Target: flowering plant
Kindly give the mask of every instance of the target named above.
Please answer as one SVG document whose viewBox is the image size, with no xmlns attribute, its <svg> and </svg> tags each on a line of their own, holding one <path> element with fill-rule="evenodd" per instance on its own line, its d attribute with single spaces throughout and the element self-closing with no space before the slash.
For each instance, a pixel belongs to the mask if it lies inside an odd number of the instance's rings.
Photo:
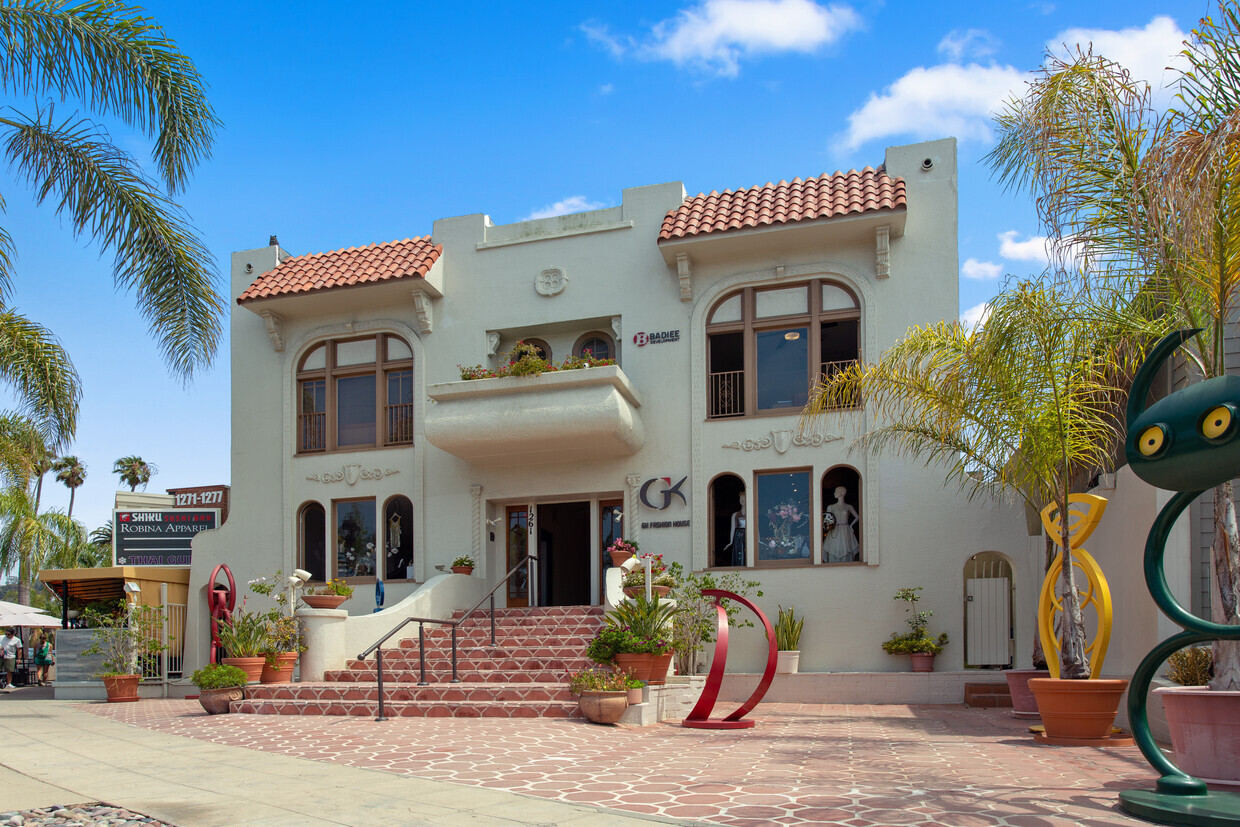
<svg viewBox="0 0 1240 827">
<path fill-rule="evenodd" d="M 628 541 L 621 538 L 617 538 L 608 546 L 607 551 L 610 554 L 617 552 L 626 553 L 636 555 L 638 552 L 638 545 L 636 541 Z"/>
<path fill-rule="evenodd" d="M 805 542 L 804 530 L 808 528 L 808 515 L 802 512 L 797 504 L 790 500 L 779 504 L 768 510 L 767 517 L 771 530 L 759 540 L 760 545 L 765 545 L 776 557 L 795 557 L 802 556 L 802 547 Z"/>
<path fill-rule="evenodd" d="M 519 341 L 509 353 L 506 362 L 494 368 L 488 368 L 481 365 L 467 366 L 458 364 L 461 380 L 468 380 L 540 374 L 544 372 L 551 372 L 580 369 L 598 366 L 615 365 L 615 359 L 600 359 L 587 352 L 579 356 L 570 356 L 557 365 L 544 359 L 535 345 Z"/>
<path fill-rule="evenodd" d="M 654 554 L 647 552 L 638 555 L 638 561 L 651 560 L 651 569 L 652 575 L 657 575 L 668 570 L 664 562 L 662 554 Z"/>
<path fill-rule="evenodd" d="M 645 586 L 645 574 L 644 569 L 638 568 L 626 573 L 622 581 L 622 588 L 639 588 Z M 675 588 L 677 581 L 670 571 L 665 570 L 652 569 L 651 585 L 656 586 L 665 586 Z"/>
<path fill-rule="evenodd" d="M 350 586 L 341 578 L 330 579 L 326 584 L 317 588 L 308 591 L 307 593 L 317 595 L 340 595 L 348 597 L 352 596 L 354 589 Z"/>
<path fill-rule="evenodd" d="M 627 674 L 591 667 L 568 675 L 569 691 L 575 695 L 580 695 L 586 692 L 614 691 L 627 691 L 629 679 Z"/>
<path fill-rule="evenodd" d="M 451 566 L 458 567 L 472 567 L 476 566 L 474 558 L 470 555 L 466 554 L 467 555 L 459 555 L 452 561 Z"/>
</svg>

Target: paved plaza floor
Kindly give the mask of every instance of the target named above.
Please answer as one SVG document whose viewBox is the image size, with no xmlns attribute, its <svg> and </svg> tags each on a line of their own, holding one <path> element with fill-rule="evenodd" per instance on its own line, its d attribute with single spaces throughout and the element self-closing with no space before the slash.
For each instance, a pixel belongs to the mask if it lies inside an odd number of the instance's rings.
<svg viewBox="0 0 1240 827">
<path fill-rule="evenodd" d="M 68 734 L 75 728 L 117 748 L 121 766 L 143 747 L 160 750 L 168 769 L 158 781 L 172 784 L 188 761 L 203 776 L 188 785 L 196 806 L 175 807 L 176 788 L 162 789 L 153 803 L 124 788 L 92 798 L 136 809 L 186 827 L 199 824 L 280 823 L 385 824 L 382 806 L 404 813 L 399 824 L 614 824 L 666 822 L 738 825 L 797 824 L 981 826 L 1121 825 L 1146 823 L 1117 811 L 1119 790 L 1152 787 L 1155 775 L 1135 748 L 1059 748 L 1036 745 L 1011 711 L 954 706 L 763 704 L 752 715 L 759 725 L 746 731 L 704 731 L 666 723 L 644 728 L 594 725 L 557 719 L 392 719 L 245 715 L 205 716 L 196 701 L 150 700 L 132 704 L 31 702 L 18 720 L 10 715 L 18 705 L 0 704 L 0 765 L 34 782 L 73 787 L 72 741 L 60 761 L 31 766 L 22 748 L 51 752 L 44 730 Z M 253 819 L 214 814 L 200 794 L 209 788 L 271 804 Z M 329 794 L 297 804 L 293 790 L 306 779 Z M 247 775 L 258 788 L 237 792 Z M 288 777 L 289 790 L 273 780 Z M 237 766 L 243 779 L 224 770 Z"/>
</svg>

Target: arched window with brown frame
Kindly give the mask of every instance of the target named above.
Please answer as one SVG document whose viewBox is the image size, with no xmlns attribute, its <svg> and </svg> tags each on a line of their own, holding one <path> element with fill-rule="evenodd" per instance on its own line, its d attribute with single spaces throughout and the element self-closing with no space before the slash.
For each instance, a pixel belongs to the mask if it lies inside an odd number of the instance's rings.
<svg viewBox="0 0 1240 827">
<path fill-rule="evenodd" d="M 300 508 L 298 515 L 299 553 L 299 567 L 311 573 L 311 580 L 317 582 L 325 582 L 327 570 L 326 549 L 327 551 L 326 515 L 324 506 L 317 502 L 308 502 Z"/>
<path fill-rule="evenodd" d="M 579 337 L 573 347 L 573 355 L 579 357 L 589 355 L 595 359 L 603 360 L 616 358 L 616 349 L 611 336 L 598 331 L 591 331 Z"/>
<path fill-rule="evenodd" d="M 308 349 L 299 362 L 297 374 L 298 394 L 297 453 L 313 453 L 405 445 L 413 443 L 413 368 L 412 349 L 406 341 L 393 334 L 380 334 L 321 342 Z"/>
<path fill-rule="evenodd" d="M 806 403 L 811 388 L 820 375 L 830 375 L 860 359 L 860 305 L 854 293 L 840 282 L 823 278 L 790 285 L 742 288 L 717 300 L 707 321 L 708 418 L 715 418 L 799 413 Z"/>
</svg>

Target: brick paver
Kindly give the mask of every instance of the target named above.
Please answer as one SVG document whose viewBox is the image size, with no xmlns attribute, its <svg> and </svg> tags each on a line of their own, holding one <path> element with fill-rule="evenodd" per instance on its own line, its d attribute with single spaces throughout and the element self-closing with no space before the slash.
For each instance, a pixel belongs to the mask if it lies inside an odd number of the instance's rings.
<svg viewBox="0 0 1240 827">
<path fill-rule="evenodd" d="M 1145 824 L 1117 811 L 1118 791 L 1152 786 L 1155 776 L 1136 748 L 1056 748 L 1034 744 L 1023 723 L 1007 710 L 953 706 L 763 704 L 751 715 L 760 722 L 754 729 L 734 731 L 687 729 L 670 722 L 646 728 L 601 726 L 561 719 L 399 718 L 380 723 L 369 718 L 247 715 L 205 716 L 196 701 L 146 701 L 135 704 L 86 704 L 86 711 L 139 727 L 246 748 L 565 801 L 595 804 L 627 811 L 726 825 L 810 824 L 1038 827 Z"/>
</svg>

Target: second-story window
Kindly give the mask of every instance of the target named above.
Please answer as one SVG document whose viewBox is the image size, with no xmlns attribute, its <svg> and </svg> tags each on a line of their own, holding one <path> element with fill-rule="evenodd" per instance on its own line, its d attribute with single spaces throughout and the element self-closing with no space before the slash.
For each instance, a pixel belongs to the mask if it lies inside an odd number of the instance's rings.
<svg viewBox="0 0 1240 827">
<path fill-rule="evenodd" d="M 860 354 L 860 307 L 854 295 L 839 283 L 818 279 L 791 286 L 745 288 L 723 297 L 713 308 L 707 325 L 708 417 L 712 419 L 764 414 L 797 413 L 805 406 L 812 385 L 820 375 L 832 373 L 857 360 Z"/>
<path fill-rule="evenodd" d="M 308 453 L 411 444 L 413 440 L 413 395 L 412 350 L 404 340 L 389 334 L 377 334 L 368 337 L 332 340 L 315 345 L 302 357 L 297 374 L 299 407 L 298 412 L 297 452 Z"/>
</svg>

